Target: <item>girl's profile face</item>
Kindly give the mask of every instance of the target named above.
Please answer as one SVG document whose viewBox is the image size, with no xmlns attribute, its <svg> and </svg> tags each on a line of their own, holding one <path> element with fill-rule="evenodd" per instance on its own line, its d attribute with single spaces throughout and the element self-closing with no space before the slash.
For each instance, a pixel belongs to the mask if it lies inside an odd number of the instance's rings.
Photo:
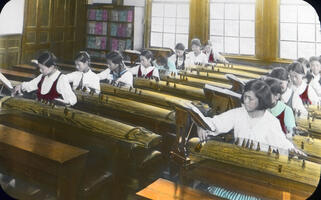
<svg viewBox="0 0 321 200">
<path fill-rule="evenodd" d="M 151 58 L 148 59 L 144 56 L 140 56 L 140 59 L 141 65 L 147 68 L 149 65 L 150 67 L 150 64 Z"/>
<path fill-rule="evenodd" d="M 107 64 L 108 68 L 112 71 L 115 71 L 118 67 L 119 65 L 114 63 L 110 60 L 107 60 Z"/>
<path fill-rule="evenodd" d="M 283 80 L 281 81 L 281 85 L 282 93 L 283 93 L 287 90 L 288 86 L 288 81 L 287 80 Z"/>
<path fill-rule="evenodd" d="M 258 99 L 253 91 L 248 91 L 244 93 L 243 98 L 244 106 L 247 111 L 250 112 L 256 111 L 259 104 L 259 99 Z"/>
<path fill-rule="evenodd" d="M 303 75 L 298 73 L 294 71 L 290 71 L 289 76 L 290 74 L 290 79 L 293 84 L 293 85 L 297 86 L 297 87 L 301 85 L 302 81 Z"/>
<path fill-rule="evenodd" d="M 204 48 L 205 51 L 208 55 L 211 51 L 211 46 L 210 45 L 206 45 Z"/>
<path fill-rule="evenodd" d="M 48 67 L 40 63 L 38 64 L 40 73 L 44 75 L 45 76 L 46 76 L 52 73 L 54 68 L 53 64 L 51 67 Z"/>
<path fill-rule="evenodd" d="M 86 63 L 79 61 L 75 61 L 75 64 L 78 71 L 83 72 L 87 70 L 89 66 L 88 67 L 88 62 L 84 62 Z"/>
<path fill-rule="evenodd" d="M 310 62 L 310 67 L 313 74 L 316 75 L 320 74 L 321 66 L 320 62 L 316 61 L 312 61 L 314 62 Z"/>
</svg>

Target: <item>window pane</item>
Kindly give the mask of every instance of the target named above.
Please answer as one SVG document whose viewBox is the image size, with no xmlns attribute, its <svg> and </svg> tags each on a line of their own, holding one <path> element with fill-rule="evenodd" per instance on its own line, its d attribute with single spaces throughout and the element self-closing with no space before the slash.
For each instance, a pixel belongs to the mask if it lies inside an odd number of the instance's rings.
<svg viewBox="0 0 321 200">
<path fill-rule="evenodd" d="M 176 4 L 165 4 L 164 6 L 165 16 L 168 17 L 176 17 Z"/>
<path fill-rule="evenodd" d="M 183 43 L 186 49 L 187 47 L 188 49 L 188 34 L 176 34 L 176 40 L 175 45 L 178 43 Z"/>
<path fill-rule="evenodd" d="M 315 25 L 313 24 L 299 24 L 298 27 L 298 41 L 307 41 L 314 42 L 315 40 Z"/>
<path fill-rule="evenodd" d="M 152 18 L 151 27 L 151 31 L 162 32 L 163 30 L 163 18 L 153 17 Z"/>
<path fill-rule="evenodd" d="M 321 43 L 317 43 L 316 46 L 316 56 L 321 56 Z"/>
<path fill-rule="evenodd" d="M 162 46 L 162 40 L 163 36 L 162 38 L 163 34 L 161 33 L 159 33 L 151 32 L 151 46 L 163 47 Z"/>
<path fill-rule="evenodd" d="M 210 20 L 210 34 L 213 35 L 219 35 L 223 36 L 224 34 L 224 23 L 223 25 L 224 21 L 222 20 Z"/>
<path fill-rule="evenodd" d="M 224 4 L 220 3 L 214 3 L 210 5 L 210 19 L 224 19 Z"/>
<path fill-rule="evenodd" d="M 153 16 L 158 17 L 163 17 L 164 9 L 164 5 L 161 3 L 153 3 L 152 6 L 152 16 L 155 17 Z"/>
<path fill-rule="evenodd" d="M 240 38 L 240 54 L 246 54 L 251 55 L 255 54 L 255 42 L 253 38 Z"/>
<path fill-rule="evenodd" d="M 254 37 L 255 35 L 255 26 L 254 22 L 250 21 L 240 21 L 240 37 Z"/>
<path fill-rule="evenodd" d="M 321 42 L 321 32 L 320 25 L 316 25 L 316 42 Z"/>
<path fill-rule="evenodd" d="M 225 23 L 225 36 L 239 36 L 239 21 L 226 20 Z"/>
<path fill-rule="evenodd" d="M 175 33 L 175 24 L 176 26 L 175 21 L 176 21 L 175 18 L 164 18 L 164 32 L 171 33 Z"/>
<path fill-rule="evenodd" d="M 223 37 L 217 37 L 213 36 L 209 39 L 212 41 L 213 49 L 219 52 L 224 52 L 224 41 Z"/>
<path fill-rule="evenodd" d="M 177 17 L 180 18 L 188 18 L 189 16 L 189 4 L 177 4 Z"/>
<path fill-rule="evenodd" d="M 225 19 L 239 19 L 239 5 L 237 4 L 225 4 Z"/>
<path fill-rule="evenodd" d="M 308 58 L 315 55 L 315 43 L 303 43 L 299 42 L 298 45 L 298 57 L 303 57 Z"/>
<path fill-rule="evenodd" d="M 280 44 L 280 57 L 282 58 L 291 59 L 295 59 L 299 58 L 297 56 L 297 42 L 293 42 L 281 41 Z"/>
<path fill-rule="evenodd" d="M 239 38 L 225 37 L 225 45 L 224 43 L 225 48 L 225 52 L 228 53 L 235 54 L 239 54 Z"/>
<path fill-rule="evenodd" d="M 254 20 L 255 18 L 255 5 L 253 4 L 241 4 L 240 7 L 240 19 L 243 20 Z"/>
<path fill-rule="evenodd" d="M 189 19 L 187 19 L 177 18 L 177 22 L 176 33 L 184 33 L 188 34 L 189 30 Z"/>
<path fill-rule="evenodd" d="M 280 8 L 280 21 L 283 22 L 297 22 L 297 6 L 293 5 L 281 5 Z"/>
<path fill-rule="evenodd" d="M 281 23 L 280 28 L 280 39 L 283 40 L 290 40 L 297 41 L 297 24 L 289 23 Z"/>
<path fill-rule="evenodd" d="M 301 23 L 315 23 L 315 14 L 316 12 L 314 8 L 308 4 L 307 6 L 298 6 L 298 22 Z"/>
<path fill-rule="evenodd" d="M 163 38 L 164 36 L 163 41 L 163 47 L 167 47 L 172 48 L 174 49 L 175 45 L 175 34 L 168 34 L 164 33 Z"/>
</svg>

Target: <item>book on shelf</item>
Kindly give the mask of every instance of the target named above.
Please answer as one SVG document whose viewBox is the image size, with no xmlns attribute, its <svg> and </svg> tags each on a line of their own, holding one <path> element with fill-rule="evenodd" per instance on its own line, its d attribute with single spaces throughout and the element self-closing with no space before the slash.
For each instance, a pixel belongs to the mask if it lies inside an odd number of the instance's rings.
<svg viewBox="0 0 321 200">
<path fill-rule="evenodd" d="M 102 20 L 103 19 L 102 16 L 103 13 L 102 10 L 98 9 L 96 11 L 96 20 Z"/>
<path fill-rule="evenodd" d="M 103 10 L 102 16 L 102 20 L 105 21 L 109 20 L 108 19 L 108 11 L 107 10 Z"/>
<path fill-rule="evenodd" d="M 88 19 L 91 20 L 95 20 L 96 18 L 96 9 L 89 9 L 88 12 Z"/>
<path fill-rule="evenodd" d="M 132 22 L 133 20 L 133 11 L 132 10 L 128 10 L 127 16 L 127 20 L 128 22 Z"/>
<path fill-rule="evenodd" d="M 118 20 L 121 22 L 127 22 L 127 11 L 118 11 Z"/>
<path fill-rule="evenodd" d="M 118 12 L 116 10 L 112 10 L 112 21 L 118 21 Z"/>
<path fill-rule="evenodd" d="M 118 28 L 116 23 L 111 23 L 110 28 L 111 29 L 110 32 L 110 36 L 117 36 L 117 30 Z"/>
</svg>

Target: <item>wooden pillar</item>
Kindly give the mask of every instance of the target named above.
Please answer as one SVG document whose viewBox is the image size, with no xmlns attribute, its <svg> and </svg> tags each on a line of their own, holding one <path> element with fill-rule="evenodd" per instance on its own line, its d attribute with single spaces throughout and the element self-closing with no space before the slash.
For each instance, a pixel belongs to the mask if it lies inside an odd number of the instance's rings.
<svg viewBox="0 0 321 200">
<path fill-rule="evenodd" d="M 265 61 L 271 62 L 276 60 L 279 56 L 279 0 L 256 0 L 256 18 L 255 27 L 256 25 L 255 52 L 256 58 Z"/>
<path fill-rule="evenodd" d="M 112 4 L 120 6 L 123 6 L 124 5 L 123 0 L 112 0 Z"/>
<path fill-rule="evenodd" d="M 151 24 L 151 12 L 152 4 L 152 0 L 146 0 L 145 12 L 144 25 L 144 48 L 149 48 L 150 46 L 150 40 Z"/>
<path fill-rule="evenodd" d="M 199 38 L 203 44 L 208 40 L 209 36 L 209 0 L 190 0 L 190 14 L 189 35 L 189 41 L 194 38 Z"/>
</svg>

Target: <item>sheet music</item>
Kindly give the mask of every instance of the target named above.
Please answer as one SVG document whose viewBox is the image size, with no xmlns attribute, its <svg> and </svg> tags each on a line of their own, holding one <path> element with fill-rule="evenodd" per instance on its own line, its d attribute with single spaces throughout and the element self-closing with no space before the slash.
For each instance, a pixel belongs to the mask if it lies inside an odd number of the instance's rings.
<svg viewBox="0 0 321 200">
<path fill-rule="evenodd" d="M 13 89 L 13 87 L 10 81 L 1 73 L 0 74 L 0 80 L 7 88 L 12 89 Z"/>
<path fill-rule="evenodd" d="M 227 89 L 214 86 L 207 84 L 205 84 L 204 89 L 206 89 L 216 92 L 218 92 L 232 96 L 240 99 L 241 98 L 241 94 L 239 94 Z"/>
</svg>

